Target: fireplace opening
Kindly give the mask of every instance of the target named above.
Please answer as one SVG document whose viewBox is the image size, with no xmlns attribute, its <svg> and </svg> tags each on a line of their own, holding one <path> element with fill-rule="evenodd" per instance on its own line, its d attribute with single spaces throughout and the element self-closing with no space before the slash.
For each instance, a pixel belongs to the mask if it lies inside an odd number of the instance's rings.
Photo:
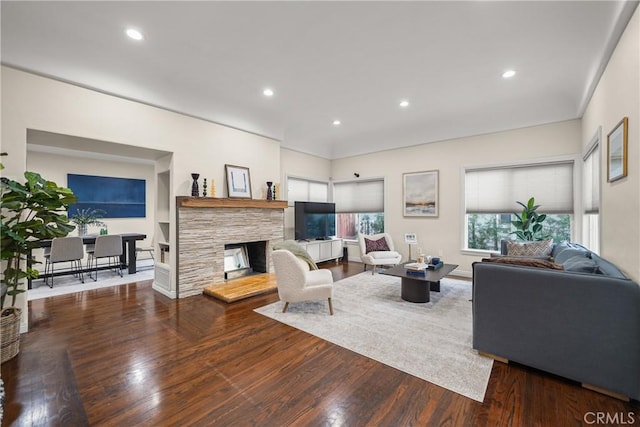
<svg viewBox="0 0 640 427">
<path fill-rule="evenodd" d="M 267 273 L 266 249 L 267 241 L 256 241 L 254 242 L 248 242 L 229 244 L 225 244 L 224 257 L 224 274 L 225 280 L 227 280 L 254 274 Z"/>
</svg>

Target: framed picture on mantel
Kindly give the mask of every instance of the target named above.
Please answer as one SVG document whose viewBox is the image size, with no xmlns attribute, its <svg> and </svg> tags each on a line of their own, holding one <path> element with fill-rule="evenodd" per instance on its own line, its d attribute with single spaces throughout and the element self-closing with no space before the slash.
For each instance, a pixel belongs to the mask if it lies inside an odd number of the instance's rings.
<svg viewBox="0 0 640 427">
<path fill-rule="evenodd" d="M 252 198 L 251 189 L 251 184 L 249 170 L 250 168 L 226 164 L 225 166 L 228 196 L 230 198 Z"/>
</svg>

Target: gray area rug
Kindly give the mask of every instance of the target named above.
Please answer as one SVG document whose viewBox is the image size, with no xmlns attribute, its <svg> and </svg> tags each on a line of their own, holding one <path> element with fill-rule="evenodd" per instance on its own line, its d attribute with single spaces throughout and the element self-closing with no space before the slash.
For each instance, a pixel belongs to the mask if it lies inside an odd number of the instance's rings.
<svg viewBox="0 0 640 427">
<path fill-rule="evenodd" d="M 278 302 L 258 308 L 254 311 L 375 360 L 477 401 L 483 401 L 493 363 L 492 359 L 480 356 L 472 348 L 471 282 L 445 278 L 441 282 L 441 293 L 431 292 L 431 301 L 427 303 L 411 303 L 400 299 L 400 278 L 378 274 L 362 273 L 334 283 L 334 316 L 329 316 L 327 301 L 291 303 L 287 313 L 281 313 L 284 303 Z"/>
</svg>

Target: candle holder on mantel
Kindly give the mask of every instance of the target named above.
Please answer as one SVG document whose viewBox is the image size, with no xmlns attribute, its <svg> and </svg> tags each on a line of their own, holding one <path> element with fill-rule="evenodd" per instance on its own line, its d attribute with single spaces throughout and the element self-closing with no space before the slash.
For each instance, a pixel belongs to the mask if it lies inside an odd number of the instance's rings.
<svg viewBox="0 0 640 427">
<path fill-rule="evenodd" d="M 192 173 L 191 176 L 193 180 L 192 186 L 191 193 L 192 196 L 197 197 L 199 196 L 199 190 L 198 181 L 197 181 L 200 175 L 199 173 Z"/>
<path fill-rule="evenodd" d="M 272 189 L 273 182 L 269 181 L 267 183 L 266 181 L 267 187 L 267 195 L 266 199 L 268 200 L 272 200 L 274 199 Z"/>
<path fill-rule="evenodd" d="M 203 185 L 203 192 L 202 196 L 205 197 L 207 197 L 207 180 L 208 179 L 204 178 Z"/>
</svg>

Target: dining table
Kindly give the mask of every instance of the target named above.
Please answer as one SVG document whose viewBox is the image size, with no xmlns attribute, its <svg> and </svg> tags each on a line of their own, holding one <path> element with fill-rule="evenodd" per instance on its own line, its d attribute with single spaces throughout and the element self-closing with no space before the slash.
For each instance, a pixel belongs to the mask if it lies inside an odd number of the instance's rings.
<svg viewBox="0 0 640 427">
<path fill-rule="evenodd" d="M 140 233 L 120 233 L 122 240 L 122 253 L 120 256 L 120 264 L 122 268 L 127 268 L 128 274 L 135 274 L 137 270 L 136 263 L 136 241 L 143 240 L 147 238 L 146 234 Z M 32 254 L 32 249 L 51 247 L 52 239 L 44 239 L 34 242 L 33 247 L 28 256 L 28 262 L 32 262 L 33 257 Z M 84 246 L 95 244 L 96 238 L 100 235 L 96 234 L 87 234 L 82 236 Z M 28 289 L 31 289 L 32 279 L 28 279 Z M 54 273 L 56 275 L 69 274 L 64 272 Z M 38 277 L 45 277 L 49 275 L 42 274 Z M 86 268 L 84 271 L 88 271 Z"/>
</svg>

